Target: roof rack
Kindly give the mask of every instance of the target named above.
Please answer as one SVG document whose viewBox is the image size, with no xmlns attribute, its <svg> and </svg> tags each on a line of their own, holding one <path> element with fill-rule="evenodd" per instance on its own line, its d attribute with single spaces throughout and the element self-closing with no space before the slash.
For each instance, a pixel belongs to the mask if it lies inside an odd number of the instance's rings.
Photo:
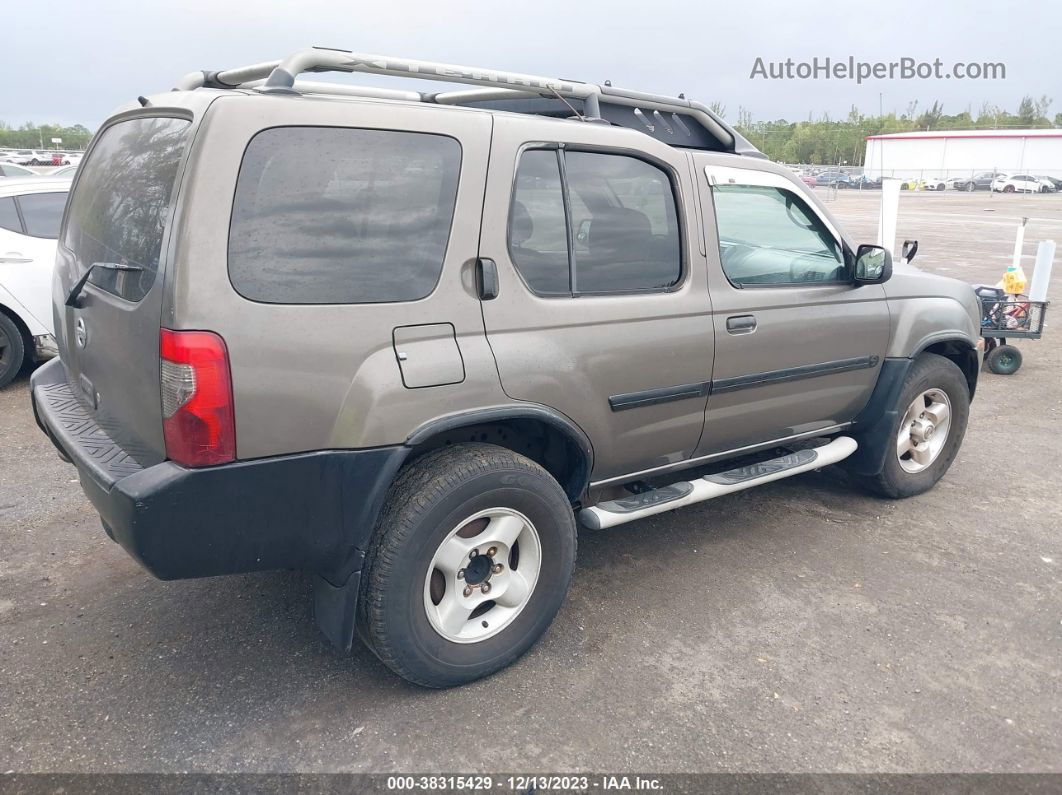
<svg viewBox="0 0 1062 795">
<path fill-rule="evenodd" d="M 764 157 L 756 148 L 708 108 L 681 95 L 677 98 L 614 88 L 607 81 L 604 85 L 490 69 L 368 54 L 330 48 L 314 47 L 297 51 L 282 60 L 266 62 L 220 71 L 201 71 L 188 74 L 179 81 L 175 90 L 193 90 L 198 88 L 251 89 L 266 93 L 318 94 L 382 98 L 566 117 L 635 129 L 670 145 Z M 473 85 L 478 88 L 430 93 L 299 80 L 303 73 L 354 72 Z"/>
</svg>

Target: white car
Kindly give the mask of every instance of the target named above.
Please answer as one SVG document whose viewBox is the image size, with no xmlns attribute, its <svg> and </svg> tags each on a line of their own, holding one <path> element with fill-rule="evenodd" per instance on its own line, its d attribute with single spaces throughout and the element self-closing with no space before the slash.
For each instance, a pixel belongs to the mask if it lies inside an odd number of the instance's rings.
<svg viewBox="0 0 1062 795">
<path fill-rule="evenodd" d="M 942 178 L 934 177 L 925 177 L 923 180 L 925 190 L 936 191 L 944 191 L 947 186 L 947 181 Z"/>
<path fill-rule="evenodd" d="M 1047 192 L 1042 182 L 1036 177 L 1029 175 L 1019 174 L 1021 175 L 1000 175 L 997 179 L 993 181 L 991 186 L 992 190 L 997 192 L 1012 193 L 1016 192 L 1033 193 Z"/>
<path fill-rule="evenodd" d="M 71 180 L 43 177 L 13 177 L 0 180 L 0 388 L 10 382 L 28 361 L 45 359 L 58 354 L 52 319 L 51 283 L 59 229 Z"/>
</svg>

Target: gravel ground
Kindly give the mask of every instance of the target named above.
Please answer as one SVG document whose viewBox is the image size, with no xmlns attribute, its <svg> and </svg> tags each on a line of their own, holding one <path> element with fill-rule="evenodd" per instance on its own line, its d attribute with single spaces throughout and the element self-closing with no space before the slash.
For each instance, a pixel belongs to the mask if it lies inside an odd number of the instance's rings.
<svg viewBox="0 0 1062 795">
<path fill-rule="evenodd" d="M 74 475 L 33 425 L 25 376 L 0 394 L 0 771 L 570 771 L 574 770 L 729 771 L 1062 771 L 1062 486 L 1060 355 L 1054 328 L 1039 342 L 1024 344 L 1025 366 L 1011 378 L 983 374 L 964 448 L 948 476 L 929 494 L 903 502 L 882 501 L 851 490 L 836 473 L 809 474 L 608 531 L 582 533 L 572 594 L 550 632 L 523 660 L 487 681 L 445 692 L 425 691 L 398 680 L 359 645 L 349 657 L 332 652 L 311 621 L 309 578 L 285 572 L 170 583 L 155 581 L 105 536 Z M 917 193 L 901 197 L 900 236 L 921 239 L 918 265 L 969 281 L 995 281 L 1006 265 L 1017 217 L 1028 216 L 1029 264 L 1035 239 L 1062 238 L 1062 198 Z M 873 240 L 878 196 L 843 192 L 828 206 L 863 240 Z"/>
</svg>

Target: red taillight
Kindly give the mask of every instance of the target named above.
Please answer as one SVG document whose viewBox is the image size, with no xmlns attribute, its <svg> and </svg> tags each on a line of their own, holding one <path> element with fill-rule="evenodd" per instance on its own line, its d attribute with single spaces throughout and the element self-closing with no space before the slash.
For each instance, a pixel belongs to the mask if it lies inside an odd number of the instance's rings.
<svg viewBox="0 0 1062 795">
<path fill-rule="evenodd" d="M 188 467 L 210 466 L 235 460 L 235 425 L 230 369 L 225 341 L 215 333 L 202 331 L 174 331 L 162 328 L 160 337 L 161 383 L 164 434 L 167 456 L 174 461 Z"/>
</svg>

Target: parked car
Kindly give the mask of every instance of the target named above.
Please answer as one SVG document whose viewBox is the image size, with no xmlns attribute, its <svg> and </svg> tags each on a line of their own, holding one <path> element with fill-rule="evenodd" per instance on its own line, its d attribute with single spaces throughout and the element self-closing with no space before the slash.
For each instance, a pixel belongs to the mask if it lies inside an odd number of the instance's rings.
<svg viewBox="0 0 1062 795">
<path fill-rule="evenodd" d="M 991 187 L 993 191 L 1008 193 L 1018 192 L 1029 193 L 1037 193 L 1044 192 L 1044 184 L 1037 178 L 1031 175 L 1022 174 L 1008 176 L 1002 175 L 992 182 Z"/>
<path fill-rule="evenodd" d="M 917 190 L 924 189 L 925 185 L 924 181 L 918 178 L 905 178 L 901 181 L 900 190 Z"/>
<path fill-rule="evenodd" d="M 818 183 L 816 177 L 809 175 L 805 174 L 800 177 L 801 182 L 807 186 L 811 187 L 815 187 Z"/>
<path fill-rule="evenodd" d="M 981 172 L 968 177 L 959 177 L 949 180 L 955 189 L 971 192 L 978 190 L 990 190 L 993 182 L 999 177 L 1002 176 L 1000 172 Z"/>
<path fill-rule="evenodd" d="M 870 178 L 864 175 L 853 183 L 852 187 L 865 190 L 880 190 L 882 187 L 882 183 L 881 178 Z"/>
<path fill-rule="evenodd" d="M 1050 192 L 1054 192 L 1062 190 L 1062 179 L 1050 176 L 1038 176 L 1037 179 L 1042 183 L 1053 187 L 1055 191 L 1047 191 Z"/>
<path fill-rule="evenodd" d="M 51 165 L 53 160 L 52 153 L 46 151 L 34 150 L 18 150 L 13 157 L 13 161 L 20 165 L 29 165 L 34 166 Z"/>
<path fill-rule="evenodd" d="M 78 165 L 67 165 L 50 172 L 48 176 L 55 177 L 63 177 L 72 178 L 78 169 Z"/>
<path fill-rule="evenodd" d="M 817 186 L 834 186 L 839 189 L 846 189 L 852 187 L 853 181 L 851 177 L 846 173 L 835 171 L 824 171 L 815 176 Z"/>
<path fill-rule="evenodd" d="M 947 186 L 946 182 L 943 178 L 935 177 L 926 177 L 921 181 L 925 190 L 934 191 L 944 191 Z"/>
<path fill-rule="evenodd" d="M 58 353 L 53 328 L 51 282 L 59 228 L 70 182 L 34 176 L 29 178 L 16 177 L 0 180 L 0 388 L 10 382 L 28 361 L 45 359 Z"/>
<path fill-rule="evenodd" d="M 13 177 L 36 176 L 36 173 L 27 168 L 12 163 L 0 162 L 0 176 L 5 177 Z"/>
<path fill-rule="evenodd" d="M 444 687 L 475 680 L 512 663 L 544 633 L 565 600 L 574 568 L 577 523 L 596 531 L 839 462 L 875 493 L 894 498 L 924 493 L 944 475 L 959 451 L 979 370 L 980 307 L 969 284 L 893 264 L 887 249 L 853 240 L 788 170 L 765 159 L 741 136 L 696 102 L 521 74 L 511 86 L 546 85 L 563 101 L 583 100 L 578 120 L 538 116 L 523 101 L 457 108 L 470 92 L 435 94 L 431 103 L 385 101 L 375 86 L 363 96 L 299 94 L 303 72 L 401 70 L 480 86 L 493 98 L 509 73 L 310 48 L 280 62 L 215 73 L 197 72 L 104 123 L 84 160 L 69 201 L 56 261 L 54 304 L 61 358 L 35 371 L 30 392 L 40 426 L 74 467 L 107 532 L 151 572 L 167 580 L 286 567 L 314 573 L 314 616 L 327 638 L 345 650 L 360 636 L 389 668 L 421 686 Z M 668 124 L 647 128 L 631 111 L 631 100 L 667 114 Z M 264 91 L 231 90 L 243 81 L 263 81 Z M 605 110 L 613 124 L 583 123 Z M 708 251 L 701 249 L 701 229 L 713 230 Z"/>
</svg>

